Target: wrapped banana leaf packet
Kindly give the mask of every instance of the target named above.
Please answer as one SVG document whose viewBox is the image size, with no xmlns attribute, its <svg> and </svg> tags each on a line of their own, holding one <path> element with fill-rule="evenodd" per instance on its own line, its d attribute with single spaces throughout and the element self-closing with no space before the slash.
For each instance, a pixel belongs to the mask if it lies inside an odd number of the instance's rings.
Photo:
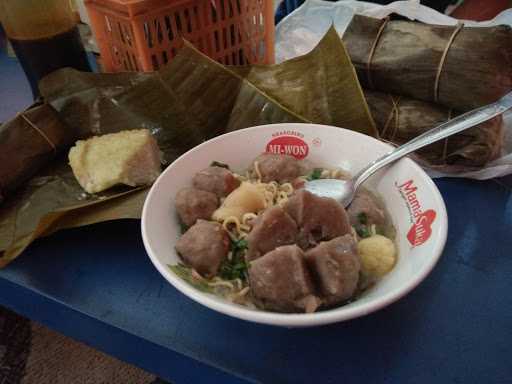
<svg viewBox="0 0 512 384">
<path fill-rule="evenodd" d="M 147 128 L 153 133 L 163 154 L 164 165 L 168 165 L 181 154 L 204 141 L 226 132 L 262 124 L 290 122 L 312 122 L 348 128 L 376 137 L 378 133 L 355 72 L 341 40 L 334 29 L 330 29 L 314 50 L 304 56 L 275 66 L 235 68 L 226 67 L 208 58 L 187 43 L 169 65 L 157 72 L 149 73 L 94 74 L 65 69 L 52 73 L 39 84 L 45 103 L 41 108 L 46 109 L 45 119 L 30 110 L 0 127 L 0 154 L 9 145 L 18 162 L 28 164 L 22 173 L 10 168 L 0 174 L 0 188 L 5 196 L 0 205 L 0 268 L 14 259 L 37 237 L 48 235 L 60 229 L 82 226 L 104 221 L 139 217 L 148 188 L 117 187 L 95 195 L 85 193 L 76 180 L 68 164 L 67 153 L 70 145 L 79 139 L 125 130 Z M 36 147 L 16 154 L 11 148 L 22 147 L 27 137 L 12 134 L 19 125 L 32 135 L 41 136 Z M 294 81 L 294 92 L 290 93 L 269 86 L 265 79 L 270 76 L 278 82 Z M 38 155 L 37 161 L 30 161 L 32 154 Z M 317 79 L 329 79 L 327 86 Z"/>
<path fill-rule="evenodd" d="M 467 111 L 495 101 L 512 90 L 512 10 L 506 10 L 492 20 L 484 22 L 462 21 L 437 12 L 416 2 L 394 2 L 385 6 L 355 1 L 333 2 L 318 0 L 307 0 L 276 27 L 276 62 L 283 62 L 305 54 L 310 51 L 333 25 L 343 41 L 356 70 L 381 139 L 395 145 L 399 145 L 438 125 Z M 418 151 L 414 156 L 432 177 L 464 177 L 478 179 L 488 179 L 512 174 L 512 112 L 508 113 Z"/>
</svg>

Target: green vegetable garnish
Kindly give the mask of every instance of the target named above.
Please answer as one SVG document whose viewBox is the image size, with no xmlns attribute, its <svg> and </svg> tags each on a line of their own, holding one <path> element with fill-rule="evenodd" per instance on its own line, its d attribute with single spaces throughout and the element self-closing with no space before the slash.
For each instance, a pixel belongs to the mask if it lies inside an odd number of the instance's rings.
<svg viewBox="0 0 512 384">
<path fill-rule="evenodd" d="M 210 165 L 212 167 L 219 167 L 224 168 L 230 170 L 230 169 L 229 165 L 217 161 L 213 161 Z"/>
<path fill-rule="evenodd" d="M 316 180 L 321 178 L 321 176 L 323 169 L 319 168 L 315 168 L 310 175 L 307 176 L 307 180 L 309 181 Z"/>
<path fill-rule="evenodd" d="M 229 261 L 228 260 L 223 262 L 220 268 L 219 275 L 222 279 L 229 280 L 241 279 L 244 282 L 247 278 L 247 273 L 249 266 L 248 262 L 239 259 L 234 262 L 233 260 Z"/>
<path fill-rule="evenodd" d="M 241 279 L 242 281 L 246 281 L 248 276 L 247 276 L 249 264 L 245 259 L 245 251 L 247 250 L 248 244 L 245 239 L 241 239 L 236 241 L 231 241 L 231 248 L 232 256 L 231 260 L 226 260 L 222 263 L 220 268 L 219 275 L 222 279 L 229 280 Z"/>
<path fill-rule="evenodd" d="M 188 229 L 188 228 L 180 219 L 180 229 L 182 236 Z"/>
<path fill-rule="evenodd" d="M 181 262 L 176 265 L 168 265 L 169 268 L 179 277 L 188 283 L 195 288 L 203 292 L 209 293 L 213 293 L 212 288 L 208 284 L 206 280 L 196 278 L 192 274 L 192 270 L 188 267 L 182 264 Z"/>
<path fill-rule="evenodd" d="M 246 239 L 239 239 L 241 240 L 233 241 L 231 243 L 232 250 L 233 252 L 238 251 L 245 251 L 248 247 L 248 243 Z"/>
<path fill-rule="evenodd" d="M 365 225 L 368 223 L 368 218 L 365 212 L 360 212 L 357 216 L 359 223 Z"/>
<path fill-rule="evenodd" d="M 371 234 L 369 230 L 366 226 L 360 226 L 356 228 L 356 231 L 360 238 L 365 238 L 371 237 Z"/>
</svg>

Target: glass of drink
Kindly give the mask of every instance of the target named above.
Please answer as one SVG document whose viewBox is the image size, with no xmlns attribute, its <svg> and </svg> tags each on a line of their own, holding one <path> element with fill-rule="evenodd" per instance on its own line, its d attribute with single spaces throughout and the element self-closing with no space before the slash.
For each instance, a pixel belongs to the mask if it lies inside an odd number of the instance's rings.
<svg viewBox="0 0 512 384">
<path fill-rule="evenodd" d="M 90 66 L 80 36 L 72 8 L 69 0 L 0 0 L 0 20 L 30 83 L 35 100 L 39 95 L 38 82 L 43 77 L 59 68 L 70 67 L 83 71 L 92 71 Z"/>
</svg>

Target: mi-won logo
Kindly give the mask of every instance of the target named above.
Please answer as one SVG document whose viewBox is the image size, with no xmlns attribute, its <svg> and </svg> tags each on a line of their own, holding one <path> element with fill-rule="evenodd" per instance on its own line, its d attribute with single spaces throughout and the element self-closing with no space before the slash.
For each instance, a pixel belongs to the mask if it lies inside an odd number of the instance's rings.
<svg viewBox="0 0 512 384">
<path fill-rule="evenodd" d="M 290 155 L 300 160 L 306 158 L 309 152 L 309 148 L 307 143 L 299 137 L 295 136 L 290 136 L 286 135 L 273 138 L 266 146 L 266 152 L 271 153 L 283 155 Z"/>
</svg>

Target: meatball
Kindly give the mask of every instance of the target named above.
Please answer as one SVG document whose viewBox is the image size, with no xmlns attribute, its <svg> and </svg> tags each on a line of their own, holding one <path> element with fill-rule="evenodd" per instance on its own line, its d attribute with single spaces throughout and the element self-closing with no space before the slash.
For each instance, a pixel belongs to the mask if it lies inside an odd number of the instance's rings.
<svg viewBox="0 0 512 384">
<path fill-rule="evenodd" d="M 355 196 L 347 211 L 351 225 L 355 226 L 366 225 L 370 225 L 374 224 L 378 226 L 384 226 L 386 220 L 384 211 L 380 206 L 376 198 L 369 192 L 364 190 L 359 190 Z"/>
<path fill-rule="evenodd" d="M 175 200 L 175 204 L 177 212 L 182 222 L 187 226 L 191 226 L 199 219 L 210 219 L 213 213 L 219 205 L 219 200 L 214 193 L 203 191 L 193 188 L 182 188 L 177 194 Z"/>
<path fill-rule="evenodd" d="M 273 181 L 282 182 L 291 182 L 303 173 L 303 168 L 299 160 L 298 160 L 292 156 L 266 153 L 259 156 L 254 160 L 253 164 L 257 163 L 258 168 L 263 182 L 269 182 Z"/>
<path fill-rule="evenodd" d="M 344 235 L 346 236 L 336 238 L 327 242 L 323 242 L 306 252 L 306 261 L 310 269 L 321 294 L 322 301 L 328 306 L 341 303 L 351 298 L 354 294 L 357 288 L 359 279 L 359 274 L 361 267 L 357 251 L 357 246 L 351 235 Z"/>
<path fill-rule="evenodd" d="M 225 168 L 216 166 L 211 166 L 199 172 L 194 176 L 192 181 L 194 187 L 200 190 L 211 192 L 215 194 L 220 198 L 226 196 L 239 186 L 240 182 L 236 179 L 231 171 Z"/>
<path fill-rule="evenodd" d="M 294 189 L 294 190 L 298 190 L 304 188 L 306 184 L 306 179 L 305 179 L 301 177 L 297 177 L 299 178 L 295 178 L 291 183 Z"/>
<path fill-rule="evenodd" d="M 187 265 L 195 269 L 197 272 L 206 277 L 210 277 L 216 275 L 222 262 L 225 260 L 228 254 L 230 241 L 228 235 L 221 224 L 202 220 L 198 220 L 195 224 L 184 233 L 178 241 L 176 245 L 176 250 Z"/>
<path fill-rule="evenodd" d="M 332 198 L 319 197 L 306 190 L 299 190 L 288 200 L 284 206 L 284 210 L 294 219 L 299 227 L 298 244 L 301 248 L 306 249 L 314 245 L 323 240 L 329 240 L 350 233 L 351 229 L 348 218 L 347 213 L 342 205 Z"/>
<path fill-rule="evenodd" d="M 248 237 L 248 245 L 247 260 L 253 260 L 278 247 L 295 243 L 298 235 L 298 229 L 294 220 L 279 206 L 274 206 L 264 211 L 255 221 L 253 228 Z"/>
<path fill-rule="evenodd" d="M 304 254 L 302 250 L 295 245 L 288 245 L 277 248 L 252 262 L 249 271 L 249 282 L 252 294 L 258 303 L 266 309 L 284 312 L 314 312 L 320 303 L 319 299 L 314 295 L 313 287 L 311 277 L 304 260 Z"/>
</svg>

